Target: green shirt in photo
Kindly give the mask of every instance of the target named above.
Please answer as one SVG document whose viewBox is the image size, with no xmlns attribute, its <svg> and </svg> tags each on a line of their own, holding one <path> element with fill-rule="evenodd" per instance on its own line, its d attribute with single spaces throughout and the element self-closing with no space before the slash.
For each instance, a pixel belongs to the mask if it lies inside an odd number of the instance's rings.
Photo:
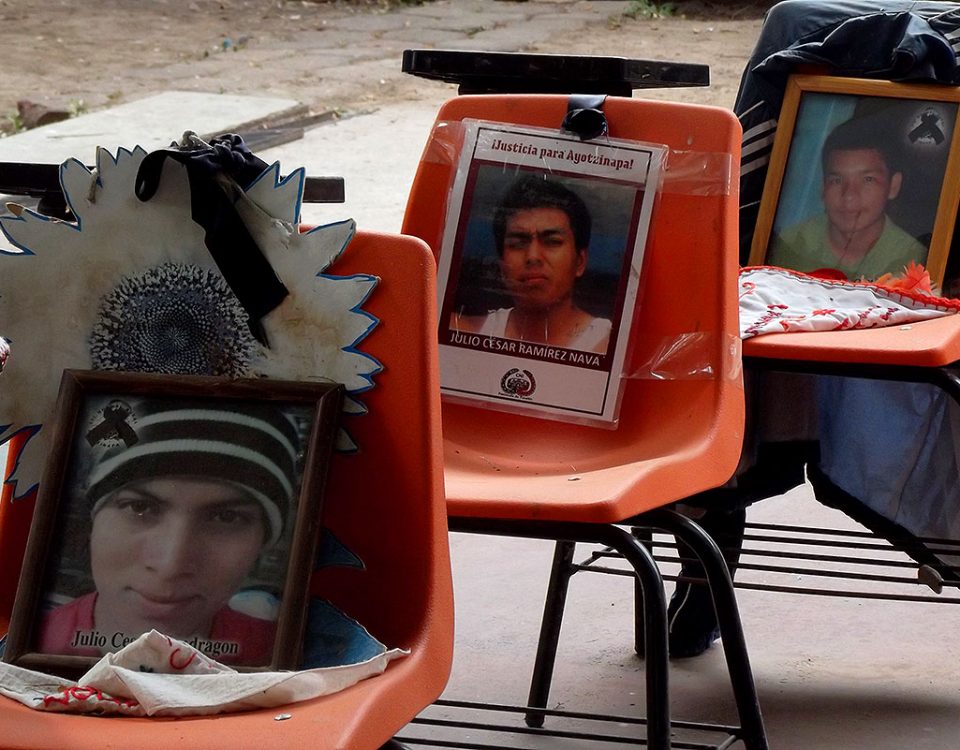
<svg viewBox="0 0 960 750">
<path fill-rule="evenodd" d="M 841 264 L 829 246 L 826 215 L 821 215 L 787 228 L 774 238 L 766 259 L 767 264 L 804 272 L 808 272 L 824 268 L 836 269 L 842 272 L 851 280 L 867 279 L 872 280 L 886 273 L 899 273 L 911 260 L 925 264 L 928 250 L 925 246 L 894 223 L 889 217 L 885 217 L 884 230 L 872 249 L 859 261 L 852 265 Z"/>
</svg>

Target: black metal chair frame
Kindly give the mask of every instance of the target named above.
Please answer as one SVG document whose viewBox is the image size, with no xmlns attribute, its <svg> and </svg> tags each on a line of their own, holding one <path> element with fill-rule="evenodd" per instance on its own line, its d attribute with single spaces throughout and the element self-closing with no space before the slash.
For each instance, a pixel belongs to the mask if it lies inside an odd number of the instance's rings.
<svg viewBox="0 0 960 750">
<path fill-rule="evenodd" d="M 837 596 L 882 600 L 960 604 L 960 593 L 954 596 L 940 594 L 944 588 L 960 589 L 960 575 L 957 571 L 947 576 L 922 563 L 898 562 L 882 557 L 866 557 L 862 555 L 893 549 L 910 554 L 912 545 L 924 545 L 937 552 L 960 555 L 960 540 L 920 538 L 888 539 L 872 532 L 846 532 L 833 529 L 771 524 L 747 524 L 746 542 L 825 547 L 855 553 L 861 557 L 745 547 L 740 555 L 771 558 L 779 564 L 741 562 L 737 569 L 825 578 L 896 585 L 918 584 L 928 586 L 936 595 L 805 586 L 744 582 L 732 583 L 735 588 L 810 595 Z M 569 579 L 576 573 L 585 571 L 618 575 L 631 575 L 631 571 L 605 565 L 606 561 L 625 557 L 615 546 L 607 544 L 580 562 L 574 562 L 575 544 L 561 540 L 555 549 L 530 695 L 530 706 L 545 706 L 554 664 Z M 934 384 L 941 388 L 960 405 L 960 364 L 932 367 L 823 362 L 744 357 L 745 368 Z M 649 526 L 633 527 L 633 534 L 658 564 L 691 562 L 680 555 L 654 555 L 654 548 L 676 549 L 678 545 L 653 540 Z M 729 665 L 731 643 L 723 624 L 721 589 L 707 570 L 707 581 L 665 574 L 662 579 L 710 585 L 721 626 L 721 634 Z M 639 614 L 647 604 L 644 592 L 636 589 L 636 612 L 635 647 L 639 654 L 649 653 L 653 644 Z M 853 562 L 862 567 L 872 567 L 876 573 L 858 572 L 842 567 Z M 660 525 L 659 530 L 670 531 L 679 540 L 692 547 L 690 538 Z M 902 575 L 903 569 L 916 567 L 918 575 L 912 578 Z M 538 713 L 530 712 L 527 722 L 536 722 Z"/>
<path fill-rule="evenodd" d="M 59 183 L 60 164 L 48 164 L 13 162 L 0 162 L 0 195 L 28 196 L 39 199 L 37 210 L 44 215 L 66 220 L 72 219 Z M 303 203 L 344 203 L 344 179 L 340 177 L 306 177 L 304 183 Z"/>
<path fill-rule="evenodd" d="M 598 742 L 625 743 L 625 739 L 592 732 L 574 732 L 542 730 L 546 716 L 566 716 L 598 722 L 632 723 L 645 727 L 646 737 L 637 737 L 634 744 L 651 748 L 671 748 L 671 728 L 682 727 L 723 735 L 717 744 L 684 743 L 682 747 L 721 749 L 741 740 L 748 750 L 764 750 L 768 746 L 729 570 L 717 545 L 695 522 L 670 509 L 656 509 L 630 520 L 631 527 L 667 532 L 686 543 L 702 563 L 713 595 L 725 647 L 725 656 L 741 725 L 733 726 L 691 722 L 671 722 L 669 702 L 669 666 L 667 644 L 666 598 L 661 573 L 649 549 L 631 529 L 620 525 L 457 517 L 449 518 L 450 531 L 557 541 L 553 570 L 547 594 L 534 674 L 527 706 L 505 706 L 497 704 L 441 701 L 437 703 L 466 710 L 496 711 L 523 715 L 528 729 L 507 725 L 496 727 L 499 731 Z M 642 633 L 645 641 L 646 719 L 547 710 L 547 703 L 569 576 L 557 576 L 558 560 L 567 561 L 577 542 L 604 545 L 626 559 L 637 582 L 638 602 L 637 611 L 638 633 Z M 415 720 L 409 730 L 428 725 L 491 730 L 491 725 L 466 721 L 441 721 L 422 716 Z M 399 738 L 404 744 L 466 748 L 504 747 L 474 743 L 436 744 L 430 738 L 410 736 L 408 730 Z"/>
</svg>

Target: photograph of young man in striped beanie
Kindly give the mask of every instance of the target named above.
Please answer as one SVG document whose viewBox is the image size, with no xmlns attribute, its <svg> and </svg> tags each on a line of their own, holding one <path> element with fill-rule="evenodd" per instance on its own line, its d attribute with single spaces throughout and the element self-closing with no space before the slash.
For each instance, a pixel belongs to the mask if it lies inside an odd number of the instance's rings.
<svg viewBox="0 0 960 750">
<path fill-rule="evenodd" d="M 269 664 L 275 639 L 276 620 L 252 616 L 230 606 L 263 553 L 281 541 L 299 491 L 303 441 L 294 414 L 264 403 L 147 399 L 123 402 L 129 413 L 115 439 L 85 448 L 90 456 L 77 480 L 77 496 L 89 514 L 89 564 L 94 590 L 51 610 L 43 618 L 37 645 L 39 652 L 98 656 L 117 650 L 150 629 L 187 641 L 220 662 L 251 666 Z M 116 403 L 98 408 L 105 418 Z"/>
</svg>

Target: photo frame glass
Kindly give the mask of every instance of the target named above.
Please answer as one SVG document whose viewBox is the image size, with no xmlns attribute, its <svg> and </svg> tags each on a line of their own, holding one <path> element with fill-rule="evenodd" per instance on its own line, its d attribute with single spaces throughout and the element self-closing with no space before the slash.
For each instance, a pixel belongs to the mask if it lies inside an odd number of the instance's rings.
<svg viewBox="0 0 960 750">
<path fill-rule="evenodd" d="M 320 503 L 341 394 L 341 387 L 328 384 L 72 372 L 64 373 L 52 451 L 40 490 L 4 660 L 40 667 L 81 667 L 121 648 L 152 629 L 180 639 L 220 662 L 242 669 L 295 668 L 299 656 L 310 562 L 318 528 Z"/>
<path fill-rule="evenodd" d="M 485 403 L 493 407 L 547 418 L 608 424 L 616 421 L 622 368 L 637 298 L 648 229 L 666 154 L 664 146 L 606 138 L 587 142 L 562 131 L 465 120 L 465 139 L 451 194 L 439 262 L 439 337 L 442 393 L 446 399 Z"/>
<path fill-rule="evenodd" d="M 872 281 L 888 273 L 898 275 L 912 262 L 925 267 L 936 285 L 943 281 L 959 199 L 954 187 L 958 176 L 957 125 L 960 96 L 956 88 L 818 76 L 792 76 L 789 80 L 775 138 L 751 250 L 750 264 L 778 266 L 809 273 L 830 271 L 835 278 Z"/>
</svg>

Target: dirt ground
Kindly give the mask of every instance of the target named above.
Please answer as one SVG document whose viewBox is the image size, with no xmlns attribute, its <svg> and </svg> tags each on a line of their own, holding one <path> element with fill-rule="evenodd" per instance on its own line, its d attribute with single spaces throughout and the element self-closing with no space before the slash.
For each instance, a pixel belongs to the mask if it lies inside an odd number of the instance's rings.
<svg viewBox="0 0 960 750">
<path fill-rule="evenodd" d="M 417 18 L 409 15 L 398 30 L 389 14 L 410 14 L 411 4 L 385 0 L 346 3 L 294 0 L 0 0 L 0 48 L 5 69 L 0 81 L 0 129 L 8 132 L 24 124 L 16 103 L 23 100 L 76 114 L 170 90 L 282 96 L 307 104 L 315 111 L 358 111 L 391 101 L 416 99 L 442 85 L 400 73 L 400 55 L 405 47 L 431 46 L 417 37 Z M 591 2 L 607 20 L 584 29 L 565 30 L 561 22 L 549 37 L 516 46 L 519 51 L 612 55 L 710 64 L 713 83 L 709 89 L 651 92 L 655 95 L 732 107 L 741 70 L 757 37 L 765 2 L 676 2 L 674 14 L 657 19 L 622 15 L 638 3 Z M 552 0 L 557 8 L 571 13 L 587 4 L 573 0 Z M 519 3 L 486 0 L 486 11 L 519 7 Z M 461 0 L 435 0 L 454 12 Z"/>
</svg>

